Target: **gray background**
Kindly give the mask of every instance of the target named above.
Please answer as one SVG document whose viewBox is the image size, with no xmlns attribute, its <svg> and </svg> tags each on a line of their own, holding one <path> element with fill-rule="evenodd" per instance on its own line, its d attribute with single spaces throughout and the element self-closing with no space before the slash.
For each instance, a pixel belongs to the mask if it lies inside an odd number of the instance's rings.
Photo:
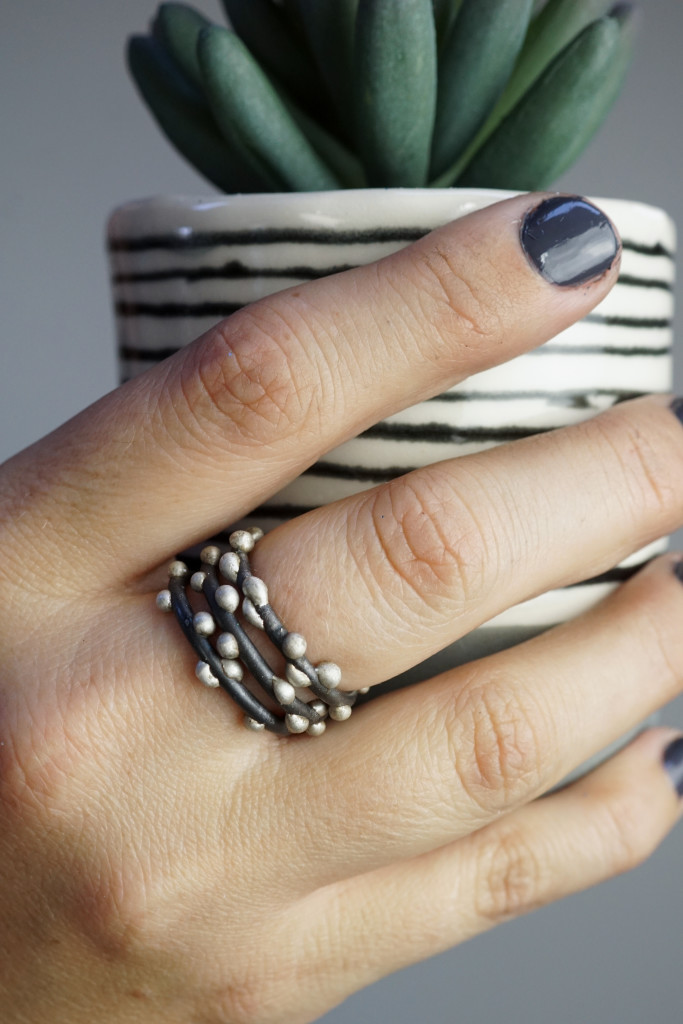
<svg viewBox="0 0 683 1024">
<path fill-rule="evenodd" d="M 126 33 L 143 29 L 154 1 L 2 0 L 0 51 L 0 227 L 2 232 L 0 290 L 3 325 L 0 369 L 0 459 L 9 456 L 115 385 L 114 349 L 102 228 L 107 212 L 121 201 L 155 193 L 205 192 L 202 181 L 166 145 L 136 97 L 123 69 L 122 50 Z M 464 947 L 400 973 L 357 995 L 324 1019 L 332 1024 L 373 1020 L 433 1024 L 449 1021 L 519 1024 L 613 1024 L 661 1024 L 683 1020 L 683 829 L 679 829 L 647 863 L 632 873 L 472 941 Z M 634 68 L 609 122 L 578 164 L 557 185 L 581 193 L 645 200 L 666 208 L 681 225 L 683 218 L 680 172 L 683 156 L 681 65 L 682 0 L 643 0 L 643 21 Z M 682 700 L 667 709 L 666 720 L 683 727 Z M 196 6 L 218 18 L 219 3 L 202 0 Z M 677 368 L 678 392 L 683 393 L 683 358 Z M 678 289 L 679 328 L 683 301 Z"/>
</svg>

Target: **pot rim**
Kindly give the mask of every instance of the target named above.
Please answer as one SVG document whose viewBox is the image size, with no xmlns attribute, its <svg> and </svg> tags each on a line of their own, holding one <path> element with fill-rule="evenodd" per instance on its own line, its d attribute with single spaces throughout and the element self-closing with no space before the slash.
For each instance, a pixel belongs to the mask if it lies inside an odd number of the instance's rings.
<svg viewBox="0 0 683 1024">
<path fill-rule="evenodd" d="M 453 207 L 454 216 L 461 216 L 501 200 L 524 193 L 517 190 L 451 187 L 442 189 L 420 188 L 388 188 L 335 190 L 315 192 L 282 192 L 219 194 L 157 194 L 126 201 L 112 210 L 107 222 L 107 235 L 110 240 L 138 234 L 151 228 L 182 235 L 225 219 L 227 223 L 253 227 L 294 220 L 312 226 L 333 228 L 351 216 L 359 221 L 404 223 L 407 214 L 411 220 L 418 220 L 424 215 L 438 216 L 448 219 L 449 207 Z M 666 241 L 669 248 L 674 252 L 676 244 L 675 224 L 664 208 L 639 200 L 589 196 L 590 201 L 601 207 L 616 222 L 636 219 L 639 233 Z M 573 194 L 569 192 L 550 191 L 550 194 Z M 545 196 L 549 191 L 537 193 Z"/>
</svg>

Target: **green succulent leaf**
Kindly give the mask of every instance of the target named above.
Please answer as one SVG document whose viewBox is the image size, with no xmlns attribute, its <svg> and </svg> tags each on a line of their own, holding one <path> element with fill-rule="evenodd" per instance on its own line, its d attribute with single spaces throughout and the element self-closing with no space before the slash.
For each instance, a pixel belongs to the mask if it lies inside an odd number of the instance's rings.
<svg viewBox="0 0 683 1024">
<path fill-rule="evenodd" d="M 313 0 L 298 0 L 298 12 L 308 38 L 311 50 L 318 66 L 318 71 L 337 109 L 343 118 L 347 117 L 349 94 L 349 84 L 352 80 L 355 25 L 359 0 Z"/>
<path fill-rule="evenodd" d="M 434 12 L 434 18 L 438 44 L 440 50 L 448 35 L 461 5 L 462 0 L 432 0 Z"/>
<path fill-rule="evenodd" d="M 337 189 L 341 187 L 340 181 L 318 155 L 293 119 L 273 86 L 245 45 L 234 32 L 210 25 L 200 33 L 197 52 L 207 99 L 220 130 L 228 141 L 261 173 L 265 173 L 275 181 L 275 188 L 303 191 Z"/>
<path fill-rule="evenodd" d="M 367 170 L 369 183 L 376 186 L 424 186 L 427 179 L 436 102 L 437 69 L 435 28 L 432 0 L 360 0 L 356 25 L 355 51 L 354 112 L 359 151 Z"/>
<path fill-rule="evenodd" d="M 606 15 L 614 5 L 614 0 L 548 0 L 538 15 L 531 23 L 519 58 L 503 95 L 493 114 L 492 120 L 498 123 L 515 105 L 524 93 L 554 58 L 560 52 L 584 29 L 594 21 Z"/>
<path fill-rule="evenodd" d="M 619 91 L 632 51 L 633 22 L 630 7 L 615 8 L 614 16 L 603 17 L 589 25 L 555 58 L 476 154 L 458 179 L 458 185 L 528 190 L 546 187 L 577 158 L 601 123 Z"/>
<path fill-rule="evenodd" d="M 344 188 L 361 188 L 366 186 L 367 182 L 363 168 L 359 160 L 333 135 L 328 132 L 315 120 L 309 116 L 283 93 L 279 93 L 281 100 L 294 120 L 314 149 L 337 176 Z"/>
<path fill-rule="evenodd" d="M 196 54 L 197 41 L 201 29 L 210 24 L 209 20 L 193 8 L 181 3 L 169 2 L 160 4 L 153 26 L 153 34 L 164 47 L 186 77 L 196 87 L 201 90 L 201 76 Z"/>
<path fill-rule="evenodd" d="M 174 147 L 201 173 L 223 192 L 246 192 L 263 190 L 268 185 L 250 170 L 235 153 L 230 151 L 220 134 L 208 108 L 200 94 L 180 72 L 157 39 L 144 36 L 134 36 L 129 39 L 127 47 L 127 61 L 129 70 L 141 95 L 160 127 Z"/>
<path fill-rule="evenodd" d="M 270 0 L 222 0 L 222 4 L 232 27 L 265 71 L 277 78 L 299 102 L 308 108 L 317 109 L 320 87 L 319 77 L 305 45 L 299 34 L 293 30 L 284 10 Z"/>
<path fill-rule="evenodd" d="M 463 0 L 458 16 L 440 53 L 438 84 L 438 99 L 434 131 L 431 174 L 437 176 L 447 170 L 459 156 L 481 126 L 505 87 L 523 43 L 532 9 L 532 0 Z"/>
</svg>

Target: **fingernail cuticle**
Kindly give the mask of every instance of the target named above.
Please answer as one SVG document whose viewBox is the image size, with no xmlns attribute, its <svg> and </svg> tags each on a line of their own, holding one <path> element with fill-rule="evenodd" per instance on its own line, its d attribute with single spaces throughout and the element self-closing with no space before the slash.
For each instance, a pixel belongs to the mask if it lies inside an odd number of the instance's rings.
<svg viewBox="0 0 683 1024">
<path fill-rule="evenodd" d="M 604 213 L 581 196 L 558 195 L 546 199 L 526 214 L 521 227 L 520 238 L 523 249 L 533 266 L 548 281 L 561 287 L 583 284 L 600 277 L 611 267 L 620 251 L 621 244 L 611 223 Z"/>
<path fill-rule="evenodd" d="M 679 797 L 683 798 L 683 735 L 673 740 L 666 748 L 663 755 L 663 764 L 676 790 Z"/>
</svg>

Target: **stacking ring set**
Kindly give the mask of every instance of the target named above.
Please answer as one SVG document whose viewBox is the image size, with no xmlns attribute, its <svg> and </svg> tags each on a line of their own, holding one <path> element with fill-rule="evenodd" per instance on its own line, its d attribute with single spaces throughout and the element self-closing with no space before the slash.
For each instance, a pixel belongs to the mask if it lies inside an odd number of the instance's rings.
<svg viewBox="0 0 683 1024">
<path fill-rule="evenodd" d="M 266 583 L 252 573 L 248 555 L 264 534 L 259 527 L 231 532 L 228 551 L 214 545 L 207 545 L 200 553 L 201 569 L 192 573 L 185 561 L 175 560 L 170 564 L 168 588 L 157 593 L 156 604 L 160 610 L 174 613 L 182 631 L 199 658 L 194 673 L 206 687 L 222 687 L 244 712 L 244 724 L 253 731 L 267 730 L 281 735 L 304 734 L 319 736 L 325 731 L 327 718 L 339 722 L 349 719 L 358 694 L 368 691 L 340 691 L 341 671 L 337 664 L 326 660 L 314 666 L 306 656 L 306 641 L 300 633 L 288 631 L 270 604 Z M 260 629 L 285 659 L 284 678 L 276 674 L 244 628 L 245 622 Z M 191 590 L 204 596 L 209 610 L 193 611 L 187 590 L 188 584 Z M 266 705 L 257 694 L 258 689 L 270 699 Z"/>
</svg>

